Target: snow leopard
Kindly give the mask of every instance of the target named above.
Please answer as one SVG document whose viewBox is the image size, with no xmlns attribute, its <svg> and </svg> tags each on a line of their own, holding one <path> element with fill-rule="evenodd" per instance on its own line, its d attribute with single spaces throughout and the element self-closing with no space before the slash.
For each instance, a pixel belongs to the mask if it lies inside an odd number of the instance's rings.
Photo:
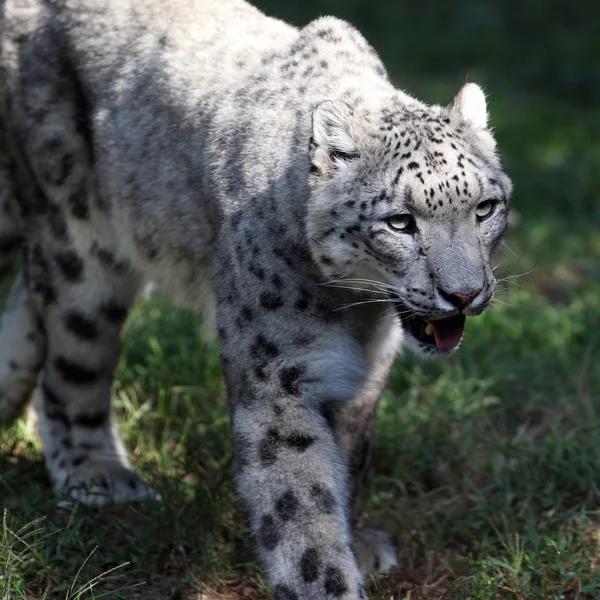
<svg viewBox="0 0 600 600">
<path fill-rule="evenodd" d="M 256 550 L 277 600 L 366 599 L 365 575 L 383 572 L 398 564 L 388 535 L 365 526 L 361 515 L 377 405 L 395 356 L 403 346 L 426 358 L 446 358 L 460 345 L 466 318 L 483 312 L 497 287 L 490 259 L 505 234 L 511 183 L 498 156 L 482 88 L 467 82 L 446 105 L 428 105 L 395 87 L 377 53 L 351 24 L 333 17 L 320 17 L 300 29 L 269 17 L 243 0 L 5 0 L 0 7 L 0 275 L 9 276 L 19 265 L 0 325 L 0 416 L 9 423 L 33 397 L 46 465 L 56 492 L 89 504 L 159 499 L 132 467 L 110 408 L 112 380 L 119 357 L 120 331 L 139 290 L 149 280 L 195 311 L 215 313 L 222 367 L 230 405 L 237 485 Z"/>
</svg>

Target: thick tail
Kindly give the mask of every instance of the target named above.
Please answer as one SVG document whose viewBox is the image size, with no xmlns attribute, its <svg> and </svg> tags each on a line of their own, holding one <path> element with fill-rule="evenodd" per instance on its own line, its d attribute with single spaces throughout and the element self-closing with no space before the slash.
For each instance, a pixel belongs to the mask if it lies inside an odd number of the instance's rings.
<svg viewBox="0 0 600 600">
<path fill-rule="evenodd" d="M 0 424 L 10 421 L 16 417 L 30 398 L 37 382 L 39 373 L 43 366 L 46 352 L 46 337 L 31 301 L 31 297 L 23 273 L 17 275 L 9 292 L 8 297 L 4 297 L 6 290 L 1 284 L 6 281 L 15 273 L 17 260 L 25 244 L 25 231 L 12 180 L 14 170 L 9 159 L 8 142 L 9 140 L 4 111 L 7 105 L 5 81 L 0 81 L 0 309 L 5 308 L 0 320 Z M 5 11 L 4 0 L 0 0 L 0 41 L 3 36 Z"/>
<path fill-rule="evenodd" d="M 4 305 L 4 312 L 0 320 L 0 423 L 12 421 L 20 412 L 30 398 L 45 357 L 45 337 L 35 313 L 24 277 L 22 273 L 16 277 Z M 16 207 L 11 194 L 12 190 L 6 170 L 0 167 L 0 283 L 11 275 L 24 242 L 24 237 L 15 212 Z"/>
<path fill-rule="evenodd" d="M 5 311 L 0 320 L 0 423 L 9 423 L 17 417 L 30 399 L 43 365 L 46 349 L 46 339 L 31 303 L 30 295 L 22 274 L 19 274 L 13 284 L 5 306 Z"/>
</svg>

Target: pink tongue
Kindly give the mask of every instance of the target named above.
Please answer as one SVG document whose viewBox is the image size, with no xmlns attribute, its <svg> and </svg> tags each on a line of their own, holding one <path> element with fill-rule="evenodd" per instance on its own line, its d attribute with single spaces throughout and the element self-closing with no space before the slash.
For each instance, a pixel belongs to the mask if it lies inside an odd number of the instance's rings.
<svg viewBox="0 0 600 600">
<path fill-rule="evenodd" d="M 465 319 L 465 315 L 457 315 L 457 316 L 447 319 L 435 321 L 427 321 L 432 327 L 437 347 L 441 349 L 450 349 L 456 347 L 459 343 L 462 337 L 464 329 Z"/>
</svg>

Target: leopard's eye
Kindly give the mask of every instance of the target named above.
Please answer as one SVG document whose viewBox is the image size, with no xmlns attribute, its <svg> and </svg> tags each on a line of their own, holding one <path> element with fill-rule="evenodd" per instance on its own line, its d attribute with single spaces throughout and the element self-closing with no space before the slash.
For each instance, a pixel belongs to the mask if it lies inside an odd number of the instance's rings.
<svg viewBox="0 0 600 600">
<path fill-rule="evenodd" d="M 416 231 L 416 224 L 414 219 L 411 215 L 407 214 L 401 214 L 399 215 L 394 215 L 386 219 L 387 223 L 389 227 L 397 231 L 404 233 L 411 234 Z"/>
<path fill-rule="evenodd" d="M 479 221 L 481 221 L 489 217 L 493 213 L 495 208 L 497 204 L 497 200 L 486 200 L 479 203 L 475 210 L 476 215 Z"/>
</svg>

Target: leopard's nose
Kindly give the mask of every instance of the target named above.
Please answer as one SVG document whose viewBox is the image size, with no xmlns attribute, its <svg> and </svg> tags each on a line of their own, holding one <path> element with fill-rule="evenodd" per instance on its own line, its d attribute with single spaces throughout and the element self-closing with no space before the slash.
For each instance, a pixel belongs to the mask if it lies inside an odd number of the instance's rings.
<svg viewBox="0 0 600 600">
<path fill-rule="evenodd" d="M 457 292 L 449 293 L 438 287 L 439 294 L 447 301 L 457 308 L 462 310 L 468 307 L 479 294 L 482 290 L 481 289 L 473 290 L 465 292 Z"/>
</svg>

